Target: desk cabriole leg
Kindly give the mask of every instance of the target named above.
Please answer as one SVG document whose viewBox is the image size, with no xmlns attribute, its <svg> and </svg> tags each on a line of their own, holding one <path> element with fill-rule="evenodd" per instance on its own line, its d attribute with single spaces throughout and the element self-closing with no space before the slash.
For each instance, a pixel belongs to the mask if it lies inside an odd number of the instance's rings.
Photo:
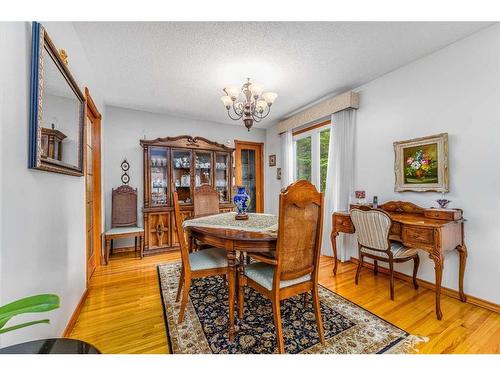
<svg viewBox="0 0 500 375">
<path fill-rule="evenodd" d="M 460 257 L 459 272 L 459 290 L 460 300 L 465 303 L 467 299 L 465 294 L 464 291 L 463 285 L 465 268 L 466 266 L 467 255 L 468 255 L 467 251 L 467 247 L 463 244 L 457 247 L 457 251 L 458 251 Z"/>
<path fill-rule="evenodd" d="M 434 261 L 435 267 L 435 306 L 436 316 L 438 320 L 441 320 L 443 315 L 441 310 L 440 301 L 441 294 L 442 274 L 444 266 L 444 259 L 442 253 L 439 251 L 430 254 L 430 258 Z"/>
<path fill-rule="evenodd" d="M 338 262 L 337 257 L 337 250 L 336 239 L 338 235 L 338 232 L 336 232 L 332 231 L 331 236 L 331 240 L 333 253 L 334 261 L 333 274 L 336 275 Z"/>
</svg>

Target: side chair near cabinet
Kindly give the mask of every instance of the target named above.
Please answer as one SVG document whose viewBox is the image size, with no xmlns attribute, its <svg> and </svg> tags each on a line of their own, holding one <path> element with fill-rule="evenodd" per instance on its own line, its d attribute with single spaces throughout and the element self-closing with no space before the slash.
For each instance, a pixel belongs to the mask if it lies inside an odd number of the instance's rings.
<svg viewBox="0 0 500 375">
<path fill-rule="evenodd" d="M 284 353 L 284 342 L 280 311 L 280 301 L 301 294 L 312 292 L 313 304 L 320 343 L 325 344 L 323 331 L 318 290 L 318 277 L 323 215 L 323 196 L 312 184 L 305 180 L 300 180 L 288 186 L 285 191 L 280 194 L 279 203 L 279 216 L 277 240 L 275 258 L 260 256 L 255 258 L 260 261 L 240 268 L 239 305 L 239 317 L 243 319 L 244 286 L 248 285 L 271 300 L 277 336 L 277 341 L 279 353 Z"/>
<path fill-rule="evenodd" d="M 364 257 L 370 258 L 374 260 L 374 274 L 377 275 L 378 271 L 378 261 L 386 262 L 389 264 L 390 278 L 390 298 L 394 301 L 394 263 L 401 263 L 413 260 L 414 264 L 413 271 L 413 284 L 415 289 L 418 289 L 417 279 L 417 275 L 419 264 L 418 248 L 407 247 L 398 242 L 389 240 L 390 230 L 392 223 L 390 216 L 381 209 L 359 208 L 352 208 L 350 211 L 351 218 L 357 234 L 359 254 L 358 265 L 355 280 L 357 286 L 360 272 L 363 265 Z"/>
<path fill-rule="evenodd" d="M 182 323 L 186 306 L 188 301 L 190 288 L 192 279 L 200 278 L 217 275 L 223 275 L 227 276 L 228 270 L 228 264 L 225 250 L 220 248 L 208 248 L 198 252 L 190 253 L 186 241 L 183 231 L 181 214 L 179 206 L 178 194 L 174 191 L 173 196 L 175 223 L 181 253 L 182 265 L 177 294 L 176 299 L 178 303 L 182 291 L 182 298 L 178 320 L 178 324 Z"/>
<path fill-rule="evenodd" d="M 113 240 L 121 238 L 134 238 L 135 242 L 134 248 L 137 253 L 138 246 L 138 241 L 141 260 L 143 258 L 144 238 L 144 229 L 137 226 L 137 190 L 127 185 L 123 185 L 112 191 L 112 203 L 111 228 L 104 233 L 106 247 L 105 258 L 105 263 L 108 264 L 110 254 L 113 250 Z"/>
</svg>

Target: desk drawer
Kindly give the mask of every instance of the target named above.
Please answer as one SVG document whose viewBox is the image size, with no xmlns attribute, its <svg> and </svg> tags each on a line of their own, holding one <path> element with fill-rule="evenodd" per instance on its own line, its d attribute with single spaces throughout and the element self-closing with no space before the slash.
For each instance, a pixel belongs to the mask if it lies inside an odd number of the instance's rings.
<svg viewBox="0 0 500 375">
<path fill-rule="evenodd" d="M 334 225 L 335 229 L 337 232 L 346 233 L 354 233 L 355 230 L 349 215 L 334 215 Z"/>
<path fill-rule="evenodd" d="M 403 227 L 402 234 L 402 238 L 403 242 L 412 244 L 417 245 L 421 244 L 424 245 L 434 245 L 434 234 L 433 229 L 412 227 Z"/>
</svg>

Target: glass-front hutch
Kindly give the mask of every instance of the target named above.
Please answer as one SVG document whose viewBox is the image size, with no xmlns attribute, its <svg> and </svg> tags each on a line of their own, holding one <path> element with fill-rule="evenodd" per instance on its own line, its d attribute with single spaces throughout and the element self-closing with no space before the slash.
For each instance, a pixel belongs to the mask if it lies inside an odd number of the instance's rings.
<svg viewBox="0 0 500 375">
<path fill-rule="evenodd" d="M 199 137 L 179 136 L 140 141 L 144 154 L 144 203 L 145 253 L 154 253 L 174 249 L 178 247 L 173 211 L 172 191 L 177 191 L 183 218 L 191 216 L 193 209 L 193 199 L 194 189 L 204 184 L 208 184 L 215 188 L 219 194 L 220 212 L 232 211 L 233 161 L 233 149 L 221 144 Z"/>
</svg>

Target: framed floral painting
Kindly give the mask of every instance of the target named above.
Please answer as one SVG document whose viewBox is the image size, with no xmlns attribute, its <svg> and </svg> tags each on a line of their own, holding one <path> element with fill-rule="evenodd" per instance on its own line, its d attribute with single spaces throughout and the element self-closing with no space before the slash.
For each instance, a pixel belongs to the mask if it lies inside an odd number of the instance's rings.
<svg viewBox="0 0 500 375">
<path fill-rule="evenodd" d="M 409 140 L 394 142 L 395 160 L 395 191 L 430 191 L 447 192 L 449 189 L 448 172 L 448 133 L 441 133 L 441 134 Z"/>
</svg>

